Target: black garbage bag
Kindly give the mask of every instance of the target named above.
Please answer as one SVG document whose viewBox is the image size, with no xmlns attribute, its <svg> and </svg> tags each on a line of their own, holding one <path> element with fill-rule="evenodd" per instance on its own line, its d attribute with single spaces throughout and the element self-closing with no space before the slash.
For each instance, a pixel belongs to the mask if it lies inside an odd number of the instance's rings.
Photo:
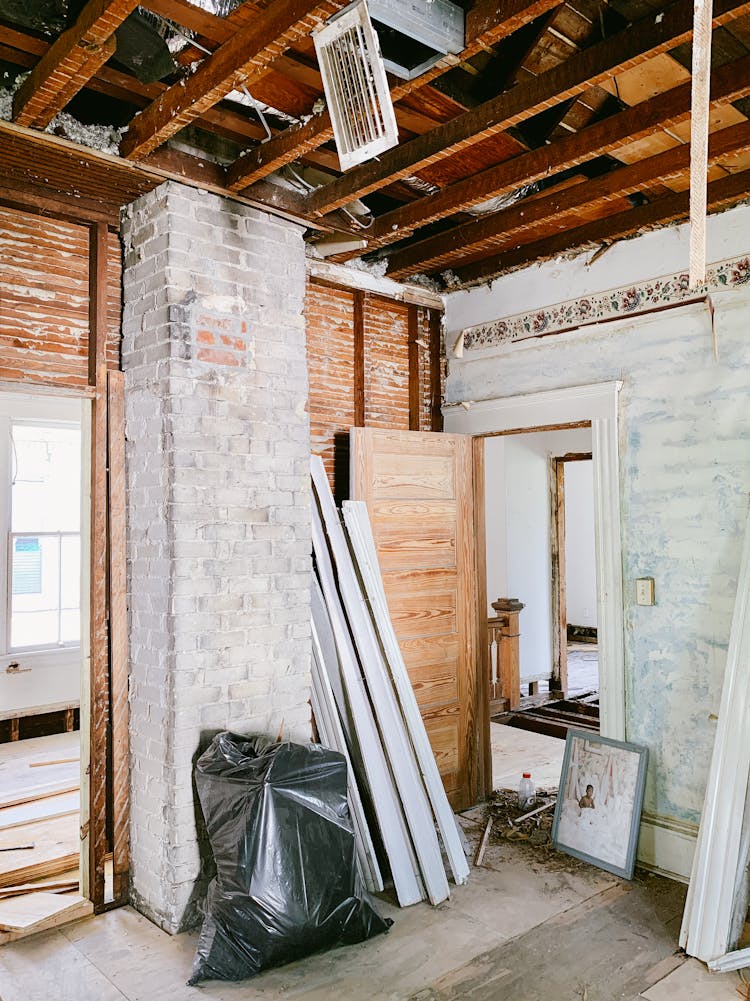
<svg viewBox="0 0 750 1001">
<path fill-rule="evenodd" d="M 218 872 L 208 891 L 206 911 L 189 985 L 205 980 L 241 980 L 264 970 L 337 945 L 356 943 L 387 930 L 392 922 L 382 919 L 366 898 L 357 873 L 354 835 L 348 807 L 346 762 L 343 756 L 322 746 L 279 742 L 261 736 L 247 737 L 225 732 L 218 734 L 196 764 L 196 784 Z"/>
</svg>

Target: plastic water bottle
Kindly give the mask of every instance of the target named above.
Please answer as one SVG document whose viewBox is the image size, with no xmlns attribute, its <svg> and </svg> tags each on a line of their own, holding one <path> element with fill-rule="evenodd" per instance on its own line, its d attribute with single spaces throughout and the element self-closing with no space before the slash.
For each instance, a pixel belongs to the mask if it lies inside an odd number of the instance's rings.
<svg viewBox="0 0 750 1001">
<path fill-rule="evenodd" d="M 536 792 L 534 783 L 531 777 L 531 773 L 524 773 L 519 784 L 518 795 L 518 804 L 520 809 L 530 809 L 534 806 Z"/>
</svg>

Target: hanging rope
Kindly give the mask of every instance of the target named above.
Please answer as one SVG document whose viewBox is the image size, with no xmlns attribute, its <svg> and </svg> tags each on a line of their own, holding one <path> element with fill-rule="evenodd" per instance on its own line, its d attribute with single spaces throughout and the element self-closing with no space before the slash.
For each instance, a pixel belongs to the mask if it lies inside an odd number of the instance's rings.
<svg viewBox="0 0 750 1001">
<path fill-rule="evenodd" d="M 712 7 L 712 0 L 695 0 L 692 60 L 691 136 L 690 163 L 690 246 L 689 279 L 691 288 L 696 288 L 704 284 L 706 267 L 706 224 L 707 202 L 708 147 L 709 125 Z"/>
</svg>

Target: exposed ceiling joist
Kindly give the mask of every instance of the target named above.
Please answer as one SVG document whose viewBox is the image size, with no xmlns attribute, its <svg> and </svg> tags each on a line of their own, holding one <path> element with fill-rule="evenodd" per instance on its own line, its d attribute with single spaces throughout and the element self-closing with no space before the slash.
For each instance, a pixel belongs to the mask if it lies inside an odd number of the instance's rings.
<svg viewBox="0 0 750 1001">
<path fill-rule="evenodd" d="M 560 0 L 497 0 L 475 0 L 466 15 L 466 47 L 468 54 L 464 58 L 468 58 L 481 48 L 493 45 L 511 34 L 557 7 L 561 6 Z"/>
<path fill-rule="evenodd" d="M 663 183 L 685 173 L 690 167 L 690 145 L 684 144 L 632 164 L 618 168 L 603 176 L 508 208 L 489 217 L 468 223 L 441 236 L 424 242 L 390 256 L 387 273 L 390 278 L 401 279 L 420 271 L 441 270 L 481 252 L 501 251 L 505 248 L 514 249 L 523 242 L 523 234 L 540 222 L 551 223 L 583 207 L 620 199 L 657 183 Z M 723 157 L 750 149 L 750 122 L 743 122 L 712 134 L 709 145 L 708 162 L 715 163 Z"/>
<path fill-rule="evenodd" d="M 469 59 L 482 49 L 491 46 L 560 4 L 560 0 L 538 0 L 530 4 L 520 0 L 483 0 L 468 12 L 466 27 L 466 47 L 459 56 L 447 56 L 414 80 L 400 82 L 391 88 L 391 99 L 395 103 L 419 89 L 428 85 L 461 62 Z M 228 173 L 228 184 L 234 190 L 241 190 L 332 139 L 333 133 L 329 112 L 324 112 L 303 125 L 291 128 L 279 136 L 251 150 L 233 164 Z"/>
<path fill-rule="evenodd" d="M 416 228 L 463 211 L 488 199 L 512 192 L 545 176 L 575 167 L 597 156 L 614 153 L 625 144 L 663 130 L 689 117 L 691 104 L 691 83 L 687 82 L 544 147 L 519 156 L 464 180 L 455 183 L 432 195 L 379 217 L 367 235 L 369 251 L 402 239 Z M 716 107 L 750 95 L 750 56 L 722 67 L 712 73 L 712 105 Z M 424 262 L 440 241 L 452 243 L 456 229 L 412 245 L 396 253 L 402 264 Z"/>
<path fill-rule="evenodd" d="M 86 84 L 115 51 L 114 32 L 137 6 L 137 0 L 89 0 L 74 26 L 61 34 L 48 50 L 15 94 L 13 104 L 13 118 L 20 125 L 44 128 Z"/>
<path fill-rule="evenodd" d="M 462 288 L 483 283 L 510 271 L 578 249 L 608 243 L 636 234 L 641 231 L 685 220 L 689 213 L 689 191 L 664 195 L 648 204 L 603 218 L 520 247 L 500 255 L 495 255 L 454 270 L 455 279 Z M 715 211 L 734 204 L 750 191 L 750 168 L 712 182 L 708 186 L 708 209 Z"/>
<path fill-rule="evenodd" d="M 690 38 L 692 31 L 692 6 L 678 1 L 665 12 L 647 17 L 624 30 L 574 55 L 559 65 L 438 127 L 382 155 L 378 161 L 364 164 L 308 196 L 309 211 L 314 215 L 322 215 L 350 202 L 525 120 L 542 111 L 658 54 L 665 52 Z M 714 26 L 723 24 L 750 11 L 750 3 L 733 0 L 716 0 Z"/>
<path fill-rule="evenodd" d="M 314 26 L 345 5 L 346 0 L 273 0 L 270 6 L 220 46 L 190 78 L 175 84 L 134 119 L 121 145 L 121 155 L 131 159 L 142 158 L 224 98 L 228 92 L 244 85 L 250 87 L 288 47 L 309 33 Z"/>
</svg>

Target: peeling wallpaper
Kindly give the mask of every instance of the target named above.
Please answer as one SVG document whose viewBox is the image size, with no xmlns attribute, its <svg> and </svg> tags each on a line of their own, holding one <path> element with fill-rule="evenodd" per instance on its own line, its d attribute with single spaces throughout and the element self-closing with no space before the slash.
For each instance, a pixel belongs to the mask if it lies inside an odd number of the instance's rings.
<svg viewBox="0 0 750 1001">
<path fill-rule="evenodd" d="M 649 746 L 650 756 L 645 809 L 658 816 L 694 823 L 700 818 L 720 699 L 750 485 L 750 289 L 740 289 L 717 297 L 718 362 L 714 360 L 708 312 L 703 306 L 685 306 L 653 316 L 621 320 L 594 328 L 508 346 L 478 358 L 452 359 L 447 387 L 447 403 L 498 397 L 622 379 L 619 419 L 628 739 Z M 655 577 L 656 607 L 636 606 L 633 580 L 641 576 Z M 625 272 L 611 287 L 621 286 L 630 277 Z M 501 282 L 492 287 L 502 304 Z M 454 308 L 453 317 L 459 329 L 461 311 Z M 540 282 L 539 268 L 527 280 Z M 637 258 L 639 240 L 630 243 Z M 498 304 L 495 318 L 504 316 Z"/>
</svg>

